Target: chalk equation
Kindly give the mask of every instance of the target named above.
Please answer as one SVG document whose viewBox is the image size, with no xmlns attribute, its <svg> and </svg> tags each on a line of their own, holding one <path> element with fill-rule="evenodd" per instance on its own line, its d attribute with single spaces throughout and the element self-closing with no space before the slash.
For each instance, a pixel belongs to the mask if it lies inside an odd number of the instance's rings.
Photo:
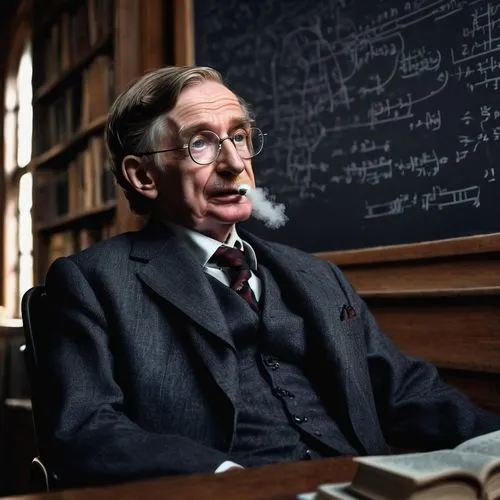
<svg viewBox="0 0 500 500">
<path fill-rule="evenodd" d="M 382 203 L 372 204 L 365 202 L 366 212 L 363 218 L 368 219 L 397 215 L 400 215 L 409 209 L 419 208 L 425 211 L 433 209 L 441 210 L 445 208 L 462 205 L 466 204 L 476 208 L 480 206 L 480 186 L 469 186 L 461 189 L 451 190 L 437 186 L 433 186 L 430 192 L 399 195 L 394 199 Z"/>
<path fill-rule="evenodd" d="M 386 180 L 392 179 L 396 175 L 403 175 L 413 174 L 417 177 L 436 177 L 440 172 L 442 167 L 448 164 L 449 160 L 447 156 L 439 156 L 435 149 L 432 151 L 410 156 L 408 158 L 396 159 L 381 155 L 377 158 L 353 162 L 341 167 L 342 175 L 335 175 L 330 178 L 331 183 L 341 183 L 348 184 L 355 183 L 375 185 Z"/>
</svg>

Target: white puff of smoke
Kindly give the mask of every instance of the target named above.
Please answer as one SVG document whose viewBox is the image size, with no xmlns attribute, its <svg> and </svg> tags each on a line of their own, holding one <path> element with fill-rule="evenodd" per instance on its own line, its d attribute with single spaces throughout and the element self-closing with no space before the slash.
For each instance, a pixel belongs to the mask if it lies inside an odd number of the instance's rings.
<svg viewBox="0 0 500 500">
<path fill-rule="evenodd" d="M 260 188 L 251 189 L 250 185 L 244 184 L 240 184 L 237 189 L 240 194 L 248 197 L 252 203 L 252 216 L 264 222 L 266 226 L 272 229 L 276 229 L 282 226 L 287 222 L 288 218 L 285 214 L 285 205 L 280 203 L 276 203 L 268 198 L 268 194 L 267 190 Z"/>
</svg>

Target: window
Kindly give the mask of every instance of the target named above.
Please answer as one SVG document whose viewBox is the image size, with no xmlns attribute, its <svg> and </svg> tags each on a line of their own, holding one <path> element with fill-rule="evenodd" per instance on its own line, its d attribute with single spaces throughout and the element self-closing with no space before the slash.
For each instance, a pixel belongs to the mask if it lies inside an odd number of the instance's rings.
<svg viewBox="0 0 500 500">
<path fill-rule="evenodd" d="M 20 317 L 20 301 L 25 291 L 33 285 L 33 242 L 31 212 L 32 202 L 32 174 L 27 167 L 31 159 L 32 132 L 33 126 L 32 97 L 32 61 L 30 44 L 26 41 L 19 61 L 16 74 L 7 78 L 5 89 L 4 134 L 4 165 L 6 205 L 4 227 L 4 300 L 6 317 Z"/>
</svg>

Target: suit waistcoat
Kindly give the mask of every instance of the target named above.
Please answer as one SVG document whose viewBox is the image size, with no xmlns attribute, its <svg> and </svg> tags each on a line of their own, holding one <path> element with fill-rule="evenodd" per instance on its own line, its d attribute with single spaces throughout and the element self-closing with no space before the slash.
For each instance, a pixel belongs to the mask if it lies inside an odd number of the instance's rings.
<svg viewBox="0 0 500 500">
<path fill-rule="evenodd" d="M 260 302 L 261 314 L 257 313 L 235 292 L 214 278 L 209 277 L 233 337 L 238 357 L 239 390 L 236 406 L 237 416 L 236 433 L 230 455 L 240 463 L 247 466 L 291 460 L 298 460 L 339 455 L 356 455 L 360 452 L 355 448 L 356 440 L 352 432 L 350 443 L 331 416 L 327 414 L 325 408 L 305 373 L 307 364 L 305 327 L 303 318 L 296 314 L 288 307 L 272 274 L 262 266 L 258 266 L 263 288 Z"/>
</svg>

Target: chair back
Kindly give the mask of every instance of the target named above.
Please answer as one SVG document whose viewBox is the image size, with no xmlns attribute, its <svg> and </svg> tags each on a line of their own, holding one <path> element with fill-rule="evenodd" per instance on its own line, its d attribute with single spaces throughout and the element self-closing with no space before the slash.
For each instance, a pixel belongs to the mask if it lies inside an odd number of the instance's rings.
<svg viewBox="0 0 500 500">
<path fill-rule="evenodd" d="M 24 293 L 21 304 L 21 309 L 26 345 L 24 353 L 28 377 L 31 388 L 31 395 L 33 422 L 38 456 L 32 461 L 32 473 L 40 476 L 47 492 L 56 479 L 48 464 L 49 451 L 48 414 L 48 384 L 47 375 L 41 363 L 48 336 L 50 313 L 44 285 L 37 285 Z"/>
</svg>

